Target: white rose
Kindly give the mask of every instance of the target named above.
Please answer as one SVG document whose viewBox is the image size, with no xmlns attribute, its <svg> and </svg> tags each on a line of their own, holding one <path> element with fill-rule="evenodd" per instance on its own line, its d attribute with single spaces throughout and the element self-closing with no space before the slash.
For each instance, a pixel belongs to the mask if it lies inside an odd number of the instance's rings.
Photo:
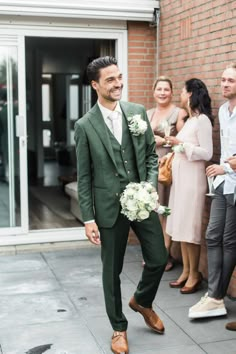
<svg viewBox="0 0 236 354">
<path fill-rule="evenodd" d="M 137 210 L 137 204 L 135 200 L 130 199 L 127 201 L 126 208 L 127 209 L 131 211 L 132 211 L 132 212 Z"/>
<path fill-rule="evenodd" d="M 137 215 L 138 220 L 143 220 L 148 218 L 149 216 L 149 212 L 145 210 L 141 210 Z"/>
</svg>

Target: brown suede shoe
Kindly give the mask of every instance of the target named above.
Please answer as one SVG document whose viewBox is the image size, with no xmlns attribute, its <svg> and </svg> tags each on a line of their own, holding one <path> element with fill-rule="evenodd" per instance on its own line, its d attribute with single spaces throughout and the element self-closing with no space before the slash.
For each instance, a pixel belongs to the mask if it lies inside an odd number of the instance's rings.
<svg viewBox="0 0 236 354">
<path fill-rule="evenodd" d="M 161 320 L 152 308 L 147 308 L 143 307 L 137 303 L 133 295 L 129 303 L 130 308 L 136 312 L 138 312 L 143 316 L 147 326 L 156 332 L 160 334 L 163 334 L 165 329 L 163 324 Z"/>
<path fill-rule="evenodd" d="M 225 325 L 225 328 L 228 330 L 232 331 L 236 331 L 236 322 L 234 321 L 235 322 L 230 322 Z"/>
<path fill-rule="evenodd" d="M 111 345 L 111 349 L 114 354 L 128 354 L 129 351 L 128 346 L 127 336 L 126 332 L 122 332 L 116 331 L 113 333 Z"/>
</svg>

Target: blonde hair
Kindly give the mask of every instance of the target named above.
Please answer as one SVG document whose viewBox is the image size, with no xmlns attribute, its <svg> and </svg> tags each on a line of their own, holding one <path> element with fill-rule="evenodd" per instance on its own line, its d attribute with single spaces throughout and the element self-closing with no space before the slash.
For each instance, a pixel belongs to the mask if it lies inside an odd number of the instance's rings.
<svg viewBox="0 0 236 354">
<path fill-rule="evenodd" d="M 159 82 L 167 82 L 169 85 L 171 89 L 172 92 L 173 90 L 173 85 L 171 79 L 166 76 L 160 76 L 158 77 L 157 77 L 153 85 L 153 91 L 154 91 L 156 87 Z"/>
</svg>

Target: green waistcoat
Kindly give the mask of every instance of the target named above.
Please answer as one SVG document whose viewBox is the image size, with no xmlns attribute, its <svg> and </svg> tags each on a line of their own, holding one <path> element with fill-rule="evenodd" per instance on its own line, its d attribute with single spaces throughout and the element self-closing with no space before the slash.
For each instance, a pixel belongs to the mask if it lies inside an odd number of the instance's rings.
<svg viewBox="0 0 236 354">
<path fill-rule="evenodd" d="M 118 142 L 108 128 L 111 143 L 117 167 L 117 171 L 119 176 L 121 187 L 122 192 L 126 185 L 130 182 L 139 182 L 138 170 L 137 169 L 134 149 L 128 126 L 126 121 L 122 116 L 122 141 L 121 146 Z"/>
</svg>

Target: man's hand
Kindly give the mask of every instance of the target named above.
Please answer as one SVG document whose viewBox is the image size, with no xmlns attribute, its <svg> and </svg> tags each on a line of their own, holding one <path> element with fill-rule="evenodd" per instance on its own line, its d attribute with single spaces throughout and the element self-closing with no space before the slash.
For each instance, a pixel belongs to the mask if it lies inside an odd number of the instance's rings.
<svg viewBox="0 0 236 354">
<path fill-rule="evenodd" d="M 227 161 L 232 169 L 236 172 L 236 156 L 233 156 L 229 158 L 228 157 Z"/>
<path fill-rule="evenodd" d="M 223 167 L 219 165 L 215 164 L 211 165 L 206 168 L 206 175 L 209 177 L 213 177 L 218 175 L 222 175 L 225 174 Z"/>
<path fill-rule="evenodd" d="M 100 245 L 101 243 L 98 228 L 96 223 L 94 222 L 90 222 L 85 224 L 85 232 L 87 237 L 90 241 L 92 243 L 96 245 Z"/>
</svg>

